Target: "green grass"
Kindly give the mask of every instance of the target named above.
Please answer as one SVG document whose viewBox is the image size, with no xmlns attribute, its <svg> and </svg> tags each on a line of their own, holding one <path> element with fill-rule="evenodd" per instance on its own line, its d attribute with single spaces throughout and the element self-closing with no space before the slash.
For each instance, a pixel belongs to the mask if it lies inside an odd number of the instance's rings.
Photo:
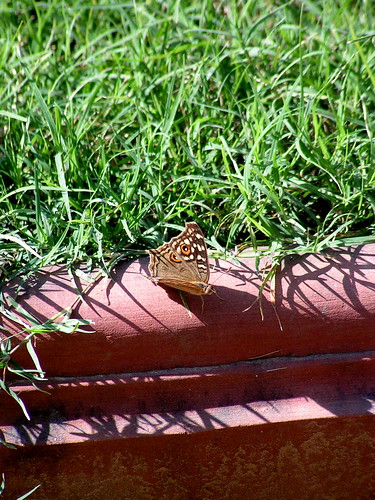
<svg viewBox="0 0 375 500">
<path fill-rule="evenodd" d="M 273 252 L 318 251 L 325 247 L 373 241 L 375 193 L 374 186 L 373 134 L 375 119 L 375 71 L 374 43 L 375 10 L 372 1 L 330 1 L 318 2 L 208 2 L 175 2 L 105 3 L 97 6 L 82 2 L 9 2 L 1 14 L 0 109 L 1 136 L 0 157 L 0 246 L 4 279 L 44 264 L 85 261 L 104 268 L 115 253 L 128 257 L 140 255 L 183 226 L 186 220 L 196 220 L 207 235 L 208 242 L 218 255 L 234 247 L 272 245 Z"/>
<path fill-rule="evenodd" d="M 272 1 L 225 2 L 157 1 L 123 3 L 70 1 L 15 1 L 1 3 L 0 22 L 0 272 L 2 283 L 51 263 L 72 266 L 80 262 L 107 270 L 120 254 L 124 258 L 137 257 L 183 228 L 186 219 L 198 221 L 206 235 L 209 248 L 219 256 L 236 247 L 238 252 L 249 247 L 267 246 L 278 259 L 291 252 L 321 251 L 328 247 L 374 242 L 375 173 L 373 135 L 375 120 L 375 8 L 372 0 Z"/>
</svg>

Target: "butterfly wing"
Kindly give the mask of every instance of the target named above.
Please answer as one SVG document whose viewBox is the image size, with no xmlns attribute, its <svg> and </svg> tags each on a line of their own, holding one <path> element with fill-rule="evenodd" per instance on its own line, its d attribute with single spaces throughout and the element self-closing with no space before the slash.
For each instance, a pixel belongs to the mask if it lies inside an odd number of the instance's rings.
<svg viewBox="0 0 375 500">
<path fill-rule="evenodd" d="M 202 230 L 200 228 L 197 223 L 193 222 L 185 223 L 185 230 L 179 235 L 171 239 L 169 243 L 170 247 L 186 261 L 193 270 L 196 280 L 199 276 L 199 280 L 205 283 L 208 283 L 210 274 L 209 271 L 209 265 L 207 252 L 207 248 Z"/>
<path fill-rule="evenodd" d="M 186 224 L 183 232 L 155 250 L 149 250 L 150 258 L 149 269 L 153 280 L 184 291 L 198 295 L 211 293 L 213 289 L 208 285 L 209 275 L 209 266 L 206 245 L 202 231 L 196 223 L 191 222 Z"/>
</svg>

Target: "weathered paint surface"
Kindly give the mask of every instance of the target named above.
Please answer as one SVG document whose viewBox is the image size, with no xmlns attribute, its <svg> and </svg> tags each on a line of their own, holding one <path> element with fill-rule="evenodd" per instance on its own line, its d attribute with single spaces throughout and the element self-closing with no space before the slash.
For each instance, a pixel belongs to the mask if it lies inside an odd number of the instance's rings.
<svg viewBox="0 0 375 500">
<path fill-rule="evenodd" d="M 200 297 L 185 294 L 190 311 L 186 309 L 177 290 L 156 285 L 140 275 L 146 273 L 147 259 L 120 266 L 111 279 L 100 279 L 85 296 L 85 301 L 74 308 L 74 316 L 92 320 L 92 328 L 88 328 L 88 333 L 74 333 L 66 340 L 66 335 L 40 336 L 35 343 L 43 366 L 50 376 L 77 376 L 101 373 L 118 373 L 192 366 L 220 365 L 244 360 L 274 352 L 276 356 L 305 355 L 324 353 L 353 352 L 375 349 L 374 321 L 375 315 L 374 287 L 375 281 L 375 244 L 331 253 L 325 257 L 317 255 L 288 258 L 278 276 L 275 286 L 276 301 L 274 306 L 266 289 L 260 305 L 257 299 L 262 280 L 256 273 L 253 259 L 246 259 L 240 267 L 218 261 L 210 279 L 221 298 L 214 294 L 204 298 L 203 309 Z M 76 298 L 76 287 L 83 290 L 87 284 L 77 279 L 74 283 L 63 269 L 43 273 L 23 286 L 17 300 L 26 309 L 37 318 L 45 319 L 72 305 Z M 4 317 L 0 322 L 14 331 L 19 331 L 19 326 L 10 324 Z M 7 290 L 14 297 L 17 289 L 16 284 Z M 27 352 L 19 360 L 26 363 Z"/>
<path fill-rule="evenodd" d="M 64 499 L 127 499 L 131 500 L 158 499 L 229 499 L 309 499 L 314 498 L 351 499 L 373 498 L 375 491 L 375 432 L 373 417 L 355 419 L 341 417 L 338 422 L 334 420 L 288 422 L 283 424 L 231 428 L 198 433 L 126 439 L 116 434 L 107 440 L 72 444 L 28 447 L 16 452 L 7 451 L 4 455 L 8 492 L 4 497 L 12 500 L 37 484 L 42 484 L 33 497 L 39 500 Z M 96 425 L 105 428 L 107 433 L 111 433 L 111 423 L 103 420 Z"/>
<path fill-rule="evenodd" d="M 277 277 L 274 305 L 267 290 L 260 306 L 256 300 L 261 282 L 249 258 L 240 267 L 218 262 L 210 280 L 219 294 L 205 297 L 203 309 L 200 298 L 186 295 L 190 314 L 176 290 L 163 289 L 142 278 L 147 262 L 143 260 L 118 269 L 112 280 L 99 280 L 74 310 L 74 316 L 94 321 L 86 333 L 38 337 L 36 348 L 49 380 L 40 385 L 49 395 L 14 380 L 14 388 L 25 402 L 33 419 L 27 423 L 14 401 L 0 392 L 0 438 L 18 446 L 18 450 L 0 448 L 0 471 L 6 473 L 6 488 L 3 498 L 14 499 L 40 482 L 41 486 L 31 498 L 42 499 L 126 498 L 133 499 L 253 499 L 375 498 L 375 396 L 375 302 L 372 296 L 375 282 L 375 244 L 334 252 L 325 257 L 315 255 L 288 259 Z M 47 319 L 75 301 L 75 286 L 84 289 L 85 282 L 72 283 L 63 269 L 52 269 L 25 285 L 17 301 L 38 319 Z M 17 326 L 0 316 L 0 323 L 16 333 Z M 27 351 L 18 356 L 19 363 L 27 364 Z M 7 292 L 15 298 L 16 284 L 9 287 Z"/>
</svg>

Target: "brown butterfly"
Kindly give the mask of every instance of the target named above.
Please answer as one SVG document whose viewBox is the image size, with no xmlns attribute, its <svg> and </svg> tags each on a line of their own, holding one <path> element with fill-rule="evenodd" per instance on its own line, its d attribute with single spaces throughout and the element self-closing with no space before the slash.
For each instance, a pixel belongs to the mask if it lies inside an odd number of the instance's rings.
<svg viewBox="0 0 375 500">
<path fill-rule="evenodd" d="M 199 226 L 194 222 L 189 222 L 185 224 L 185 229 L 180 234 L 158 248 L 149 250 L 150 258 L 149 268 L 152 281 L 162 284 L 196 295 L 206 295 L 210 294 L 214 291 L 212 286 L 208 284 L 210 273 L 207 253 L 207 249 L 204 236 Z"/>
</svg>

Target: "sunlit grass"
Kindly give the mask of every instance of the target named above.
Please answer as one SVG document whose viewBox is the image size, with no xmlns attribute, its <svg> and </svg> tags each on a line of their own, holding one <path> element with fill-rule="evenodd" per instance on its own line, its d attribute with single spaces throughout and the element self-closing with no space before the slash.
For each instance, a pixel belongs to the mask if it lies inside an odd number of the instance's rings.
<svg viewBox="0 0 375 500">
<path fill-rule="evenodd" d="M 373 28 L 374 10 L 372 2 L 327 1 L 310 3 L 237 2 L 213 3 L 156 2 L 95 6 L 81 4 L 17 2 L 0 16 L 3 50 L 0 69 L 1 130 L 0 163 L 0 232 L 23 241 L 23 246 L 5 238 L 0 240 L 5 279 L 28 268 L 53 262 L 68 263 L 83 261 L 104 267 L 115 252 L 132 257 L 159 243 L 168 227 L 181 228 L 186 220 L 197 220 L 210 240 L 215 235 L 215 251 L 219 253 L 237 246 L 273 245 L 282 254 L 298 247 L 298 251 L 312 251 L 347 243 L 372 241 L 374 226 L 374 193 L 373 128 L 375 116 Z M 43 258 L 31 257 L 24 245 L 30 246 Z"/>
</svg>

